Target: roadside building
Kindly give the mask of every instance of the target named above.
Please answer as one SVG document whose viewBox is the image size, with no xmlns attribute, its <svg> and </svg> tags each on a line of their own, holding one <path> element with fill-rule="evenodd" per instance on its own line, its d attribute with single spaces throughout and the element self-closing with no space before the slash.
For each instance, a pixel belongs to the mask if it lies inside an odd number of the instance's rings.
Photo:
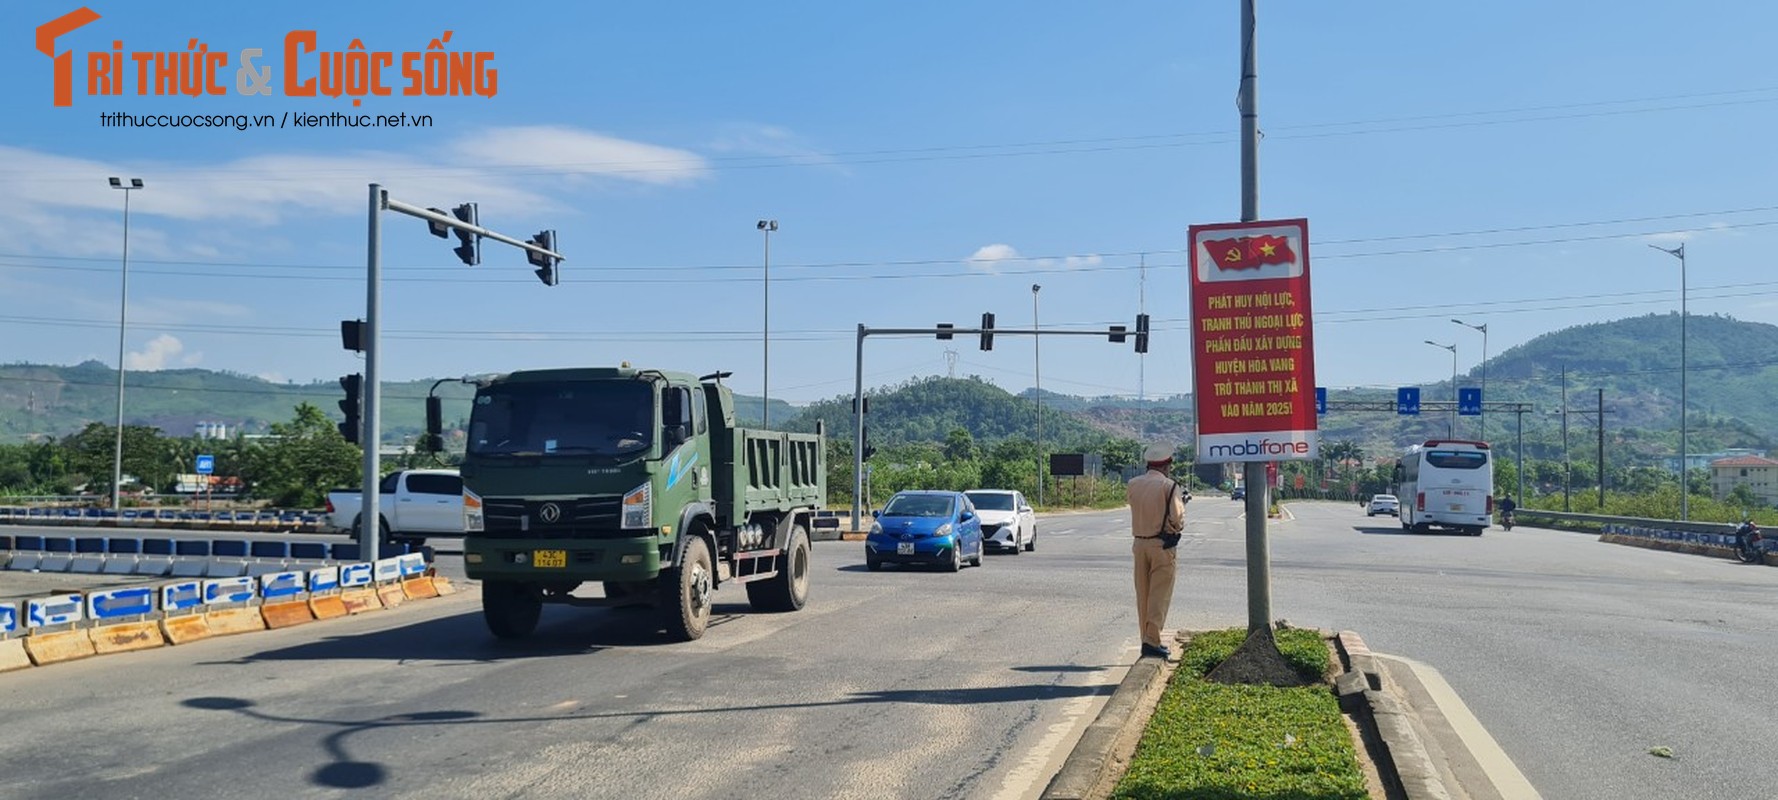
<svg viewBox="0 0 1778 800">
<path fill-rule="evenodd" d="M 1739 486 L 1746 486 L 1764 505 L 1778 505 L 1778 460 L 1752 455 L 1742 455 L 1720 459 L 1710 462 L 1712 494 L 1718 500 L 1724 499 Z"/>
</svg>

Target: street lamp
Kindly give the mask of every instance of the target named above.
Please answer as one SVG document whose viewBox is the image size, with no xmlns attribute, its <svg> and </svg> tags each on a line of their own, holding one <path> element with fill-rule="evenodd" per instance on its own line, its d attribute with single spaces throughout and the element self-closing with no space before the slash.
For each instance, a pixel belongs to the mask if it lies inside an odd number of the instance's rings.
<svg viewBox="0 0 1778 800">
<path fill-rule="evenodd" d="M 1486 365 L 1488 349 L 1487 339 L 1488 327 L 1486 323 L 1478 325 L 1472 325 L 1457 319 L 1451 319 L 1452 322 L 1481 332 L 1484 340 L 1482 359 L 1480 363 L 1481 371 L 1481 384 L 1483 405 L 1480 411 L 1480 426 L 1481 432 L 1477 439 L 1487 442 L 1486 431 L 1485 404 L 1488 397 L 1486 386 Z"/>
<path fill-rule="evenodd" d="M 116 399 L 116 433 L 114 453 L 114 470 L 112 486 L 112 507 L 114 511 L 121 510 L 121 468 L 123 444 L 123 407 L 125 356 L 125 335 L 127 328 L 128 247 L 129 235 L 129 209 L 131 192 L 144 188 L 144 181 L 139 178 L 123 179 L 116 177 L 109 177 L 110 188 L 125 191 L 124 226 L 120 299 L 120 314 L 118 372 Z"/>
<path fill-rule="evenodd" d="M 1039 505 L 1044 504 L 1044 455 L 1042 445 L 1042 406 L 1041 391 L 1040 346 L 1041 335 L 1039 331 L 1038 313 L 1039 309 L 1038 297 L 1042 286 L 1034 283 L 1031 288 L 1033 299 L 1033 317 L 1034 369 L 1036 410 L 1037 490 Z"/>
<path fill-rule="evenodd" d="M 762 427 L 769 428 L 769 250 L 770 234 L 778 229 L 778 222 L 774 220 L 762 220 L 757 221 L 756 228 L 764 234 L 764 292 L 762 334 L 763 359 L 762 368 Z"/>
<path fill-rule="evenodd" d="M 1447 431 L 1447 437 L 1453 437 L 1457 407 L 1457 388 L 1456 384 L 1457 368 L 1457 349 L 1454 343 L 1449 345 L 1437 343 L 1430 340 L 1424 340 L 1426 344 L 1436 347 L 1449 350 L 1452 355 L 1452 371 L 1453 401 Z"/>
<path fill-rule="evenodd" d="M 1689 488 L 1687 480 L 1687 392 L 1686 321 L 1687 317 L 1686 304 L 1686 260 L 1684 243 L 1671 250 L 1652 244 L 1648 246 L 1679 258 L 1681 266 L 1681 360 L 1680 447 L 1679 474 L 1681 494 L 1681 521 L 1689 520 Z"/>
</svg>

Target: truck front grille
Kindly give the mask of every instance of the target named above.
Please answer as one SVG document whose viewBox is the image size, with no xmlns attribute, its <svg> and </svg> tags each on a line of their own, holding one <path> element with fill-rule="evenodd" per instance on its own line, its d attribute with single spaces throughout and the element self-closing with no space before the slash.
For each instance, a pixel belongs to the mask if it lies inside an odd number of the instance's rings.
<svg viewBox="0 0 1778 800">
<path fill-rule="evenodd" d="M 539 501 L 513 499 L 483 498 L 484 534 L 493 537 L 521 538 L 529 536 L 571 538 L 612 538 L 634 536 L 638 531 L 625 531 L 620 528 L 621 495 L 596 495 L 570 499 Z M 554 505 L 554 514 L 546 513 L 545 505 Z"/>
</svg>

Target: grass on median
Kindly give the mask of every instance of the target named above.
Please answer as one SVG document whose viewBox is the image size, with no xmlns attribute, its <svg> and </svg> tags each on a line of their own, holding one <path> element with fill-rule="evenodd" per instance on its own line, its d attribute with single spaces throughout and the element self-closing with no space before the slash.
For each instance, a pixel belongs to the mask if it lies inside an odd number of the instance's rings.
<svg viewBox="0 0 1778 800">
<path fill-rule="evenodd" d="M 1369 797 L 1354 745 L 1332 691 L 1322 680 L 1331 663 L 1328 648 L 1315 630 L 1286 629 L 1275 632 L 1279 650 L 1298 672 L 1319 682 L 1300 688 L 1215 684 L 1202 677 L 1231 654 L 1245 638 L 1244 628 L 1196 634 L 1185 646 L 1179 666 L 1150 719 L 1129 768 L 1116 787 L 1113 797 L 1146 800 L 1157 798 L 1363 800 Z"/>
</svg>

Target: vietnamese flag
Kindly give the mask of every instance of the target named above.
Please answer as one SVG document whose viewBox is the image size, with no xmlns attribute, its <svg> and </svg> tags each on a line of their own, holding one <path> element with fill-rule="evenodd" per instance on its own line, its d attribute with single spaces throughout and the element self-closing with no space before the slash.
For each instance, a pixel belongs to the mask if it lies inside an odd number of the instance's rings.
<svg viewBox="0 0 1778 800">
<path fill-rule="evenodd" d="M 1257 268 L 1264 265 L 1293 263 L 1295 257 L 1285 236 L 1260 235 L 1250 237 L 1246 236 L 1228 239 L 1205 239 L 1204 246 L 1220 269 L 1240 269 Z"/>
</svg>

